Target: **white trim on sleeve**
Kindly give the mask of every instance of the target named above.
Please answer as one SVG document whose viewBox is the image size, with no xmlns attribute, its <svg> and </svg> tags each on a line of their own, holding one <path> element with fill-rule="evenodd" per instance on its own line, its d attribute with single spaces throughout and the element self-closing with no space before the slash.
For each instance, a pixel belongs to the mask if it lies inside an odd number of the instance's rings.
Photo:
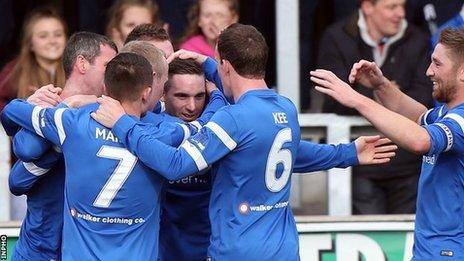
<svg viewBox="0 0 464 261">
<path fill-rule="evenodd" d="M 66 138 L 66 135 L 62 121 L 62 115 L 66 109 L 67 108 L 61 108 L 57 110 L 56 110 L 54 115 L 54 119 L 57 129 L 61 145 L 63 144 Z"/>
<path fill-rule="evenodd" d="M 222 127 L 217 124 L 213 122 L 208 122 L 205 126 L 212 130 L 215 134 L 223 143 L 231 152 L 237 145 L 237 144 L 228 134 Z"/>
<path fill-rule="evenodd" d="M 196 146 L 195 146 L 187 140 L 183 143 L 182 143 L 180 147 L 184 148 L 186 151 L 194 161 L 198 169 L 198 171 L 200 171 L 208 167 L 208 165 L 206 161 L 201 153 Z"/>
<path fill-rule="evenodd" d="M 40 127 L 40 112 L 43 108 L 39 106 L 35 106 L 33 109 L 33 111 L 31 117 L 32 124 L 35 131 L 38 136 L 44 137 L 44 136 Z"/>
<path fill-rule="evenodd" d="M 26 170 L 35 176 L 39 176 L 43 175 L 49 171 L 49 169 L 47 169 L 41 168 L 35 165 L 34 163 L 30 162 L 23 162 L 23 166 L 27 169 Z"/>
</svg>

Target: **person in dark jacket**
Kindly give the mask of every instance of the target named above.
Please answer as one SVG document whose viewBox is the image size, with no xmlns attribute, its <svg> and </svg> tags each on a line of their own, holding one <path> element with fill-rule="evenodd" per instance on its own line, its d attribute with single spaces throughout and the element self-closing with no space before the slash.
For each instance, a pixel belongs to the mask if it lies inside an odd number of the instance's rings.
<svg viewBox="0 0 464 261">
<path fill-rule="evenodd" d="M 351 16 L 330 26 L 325 32 L 321 40 L 318 58 L 318 64 L 319 68 L 330 70 L 342 79 L 347 80 L 353 64 L 361 59 L 373 61 L 380 67 L 386 77 L 393 80 L 398 87 L 409 96 L 427 106 L 432 105 L 432 84 L 425 74 L 429 61 L 428 49 L 429 41 L 427 35 L 405 21 L 405 0 L 360 0 L 360 8 Z M 389 163 L 378 167 L 358 167 L 353 170 L 353 213 L 358 214 L 389 214 L 414 213 L 418 178 L 420 171 L 421 158 L 402 150 L 397 152 L 397 157 Z M 345 107 L 330 98 L 325 98 L 323 105 L 323 112 L 334 113 L 341 115 L 359 115 L 355 110 Z M 372 90 L 354 83 L 353 88 L 364 95 L 374 98 Z"/>
</svg>

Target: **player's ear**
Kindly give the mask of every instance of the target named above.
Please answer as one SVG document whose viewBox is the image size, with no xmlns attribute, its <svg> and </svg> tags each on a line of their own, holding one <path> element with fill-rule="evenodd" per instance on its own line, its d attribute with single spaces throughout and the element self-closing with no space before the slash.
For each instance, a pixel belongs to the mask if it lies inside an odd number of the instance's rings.
<svg viewBox="0 0 464 261">
<path fill-rule="evenodd" d="M 106 84 L 103 83 L 102 87 L 103 85 L 102 90 L 102 94 L 106 95 L 107 93 L 107 89 Z"/>
<path fill-rule="evenodd" d="M 85 72 L 87 71 L 89 64 L 88 66 L 88 62 L 83 55 L 78 55 L 74 64 L 74 70 L 76 70 L 81 74 L 85 74 Z"/>
<path fill-rule="evenodd" d="M 142 101 L 147 102 L 145 101 L 149 101 L 149 97 L 150 97 L 152 91 L 152 87 L 148 86 L 143 90 L 142 95 Z"/>
<path fill-rule="evenodd" d="M 460 66 L 460 68 L 458 70 L 458 79 L 460 82 L 464 82 L 464 66 Z"/>
</svg>

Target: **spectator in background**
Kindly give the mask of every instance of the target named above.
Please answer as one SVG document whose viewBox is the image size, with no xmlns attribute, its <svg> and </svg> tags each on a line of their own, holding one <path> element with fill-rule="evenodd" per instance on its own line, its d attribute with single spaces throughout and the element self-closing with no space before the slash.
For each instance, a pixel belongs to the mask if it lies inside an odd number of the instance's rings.
<svg viewBox="0 0 464 261">
<path fill-rule="evenodd" d="M 210 57 L 214 57 L 214 51 L 216 42 L 221 30 L 238 21 L 239 17 L 239 4 L 238 0 L 199 0 L 191 9 L 188 14 L 190 22 L 185 34 L 180 41 L 180 48 L 196 52 Z"/>
<path fill-rule="evenodd" d="M 320 43 L 318 62 L 320 68 L 327 69 L 333 72 L 342 79 L 348 80 L 352 64 L 362 59 L 373 61 L 380 67 L 386 76 L 394 81 L 398 88 L 411 97 L 426 106 L 430 105 L 432 101 L 432 84 L 425 74 L 429 59 L 428 53 L 429 43 L 427 36 L 414 27 L 408 24 L 405 19 L 405 0 L 361 0 L 359 10 L 350 17 L 334 24 L 327 29 Z M 378 167 L 357 167 L 353 169 L 353 213 L 358 214 L 389 214 L 414 213 L 421 158 L 403 150 L 399 150 L 396 158 L 389 163 Z M 324 112 L 336 113 L 340 115 L 359 115 L 356 111 L 339 104 L 330 98 L 325 98 L 323 108 Z M 372 90 L 365 88 L 359 84 L 354 84 L 353 89 L 369 97 L 374 97 Z"/>
<path fill-rule="evenodd" d="M 11 100 L 17 97 L 23 98 L 27 97 L 40 87 L 51 83 L 58 86 L 64 86 L 65 78 L 61 60 L 67 37 L 67 30 L 65 22 L 54 9 L 46 8 L 48 9 L 37 9 L 30 14 L 28 20 L 24 23 L 22 37 L 20 54 L 17 58 L 5 65 L 0 74 L 0 110 Z"/>
<path fill-rule="evenodd" d="M 120 50 L 123 45 L 129 33 L 138 25 L 148 23 L 159 23 L 160 21 L 158 11 L 158 7 L 154 1 L 148 0 L 117 0 L 111 8 L 109 14 L 109 20 L 106 31 L 107 36 L 111 38 Z"/>
</svg>

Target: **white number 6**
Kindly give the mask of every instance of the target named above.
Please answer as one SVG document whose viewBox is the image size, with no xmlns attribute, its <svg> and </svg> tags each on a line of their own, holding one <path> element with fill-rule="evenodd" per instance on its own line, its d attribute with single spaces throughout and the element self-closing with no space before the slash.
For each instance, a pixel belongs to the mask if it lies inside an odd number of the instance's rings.
<svg viewBox="0 0 464 261">
<path fill-rule="evenodd" d="M 292 155 L 290 149 L 281 149 L 284 143 L 292 141 L 291 130 L 292 129 L 286 128 L 278 132 L 275 138 L 272 146 L 269 153 L 267 162 L 266 167 L 265 178 L 265 182 L 268 189 L 272 192 L 278 192 L 284 188 L 288 181 L 290 176 L 292 164 Z M 283 164 L 284 169 L 280 178 L 276 178 L 277 166 L 279 163 Z"/>
</svg>

